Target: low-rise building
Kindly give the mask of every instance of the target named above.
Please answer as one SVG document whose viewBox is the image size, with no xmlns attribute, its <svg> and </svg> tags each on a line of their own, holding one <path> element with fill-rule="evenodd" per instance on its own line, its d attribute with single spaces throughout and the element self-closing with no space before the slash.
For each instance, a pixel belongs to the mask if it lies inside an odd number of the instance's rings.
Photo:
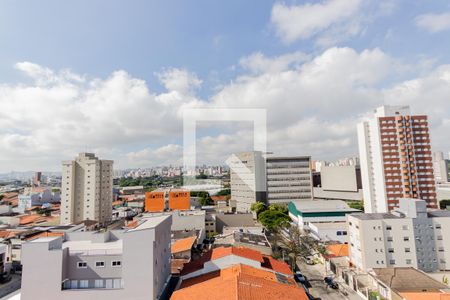
<svg viewBox="0 0 450 300">
<path fill-rule="evenodd" d="M 214 245 L 215 247 L 226 246 L 244 247 L 258 251 L 265 255 L 272 255 L 272 248 L 266 236 L 263 228 L 259 227 L 224 227 L 222 234 L 215 237 Z"/>
<path fill-rule="evenodd" d="M 360 212 L 360 210 L 350 208 L 345 201 L 337 200 L 314 200 L 310 201 L 300 201 L 290 202 L 288 206 L 289 214 L 290 217 L 293 221 L 301 230 L 309 229 L 309 223 L 321 223 L 346 222 L 346 215 Z"/>
<path fill-rule="evenodd" d="M 350 251 L 350 259 L 353 264 L 364 271 L 374 268 L 399 267 L 413 267 L 428 272 L 450 269 L 450 211 L 427 211 L 426 202 L 418 199 L 403 198 L 399 201 L 400 207 L 390 213 L 352 214 L 348 216 Z"/>
<path fill-rule="evenodd" d="M 170 275 L 170 236 L 171 216 L 161 216 L 144 220 L 136 227 L 132 229 L 101 232 L 77 232 L 67 233 L 62 237 L 49 237 L 36 239 L 23 245 L 22 262 L 24 266 L 22 278 L 22 300 L 35 299 L 96 299 L 100 300 L 125 299 L 159 299 L 165 291 Z"/>
</svg>

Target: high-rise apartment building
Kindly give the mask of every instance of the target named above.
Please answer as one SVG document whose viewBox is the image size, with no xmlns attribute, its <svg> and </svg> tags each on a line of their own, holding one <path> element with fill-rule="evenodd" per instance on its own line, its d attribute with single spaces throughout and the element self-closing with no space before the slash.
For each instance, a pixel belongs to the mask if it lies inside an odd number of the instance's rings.
<svg viewBox="0 0 450 300">
<path fill-rule="evenodd" d="M 373 117 L 368 121 L 358 124 L 358 139 L 360 156 L 361 174 L 364 193 L 364 204 L 366 213 L 381 213 L 388 212 L 397 207 L 399 198 L 419 198 L 425 200 L 429 208 L 437 208 L 436 194 L 430 140 L 427 116 L 423 115 L 411 115 L 409 106 L 383 106 L 376 109 Z"/>
<path fill-rule="evenodd" d="M 300 156 L 298 157 L 267 157 L 266 162 L 267 194 L 267 200 L 269 204 L 278 203 L 288 203 L 294 200 L 312 200 L 312 184 L 311 161 L 310 156 Z"/>
<path fill-rule="evenodd" d="M 249 212 L 251 206 L 254 202 L 259 201 L 269 204 L 280 203 L 287 203 L 297 200 L 312 200 L 312 186 L 311 163 L 310 157 L 306 156 L 285 157 L 265 156 L 262 152 L 256 151 L 235 154 L 234 159 L 230 163 L 231 200 L 236 201 L 236 207 L 238 212 Z"/>
<path fill-rule="evenodd" d="M 445 159 L 444 156 L 443 152 L 435 152 L 433 155 L 433 162 L 434 172 L 436 183 L 448 183 L 450 178 L 450 159 Z"/>
<path fill-rule="evenodd" d="M 85 220 L 95 220 L 101 223 L 106 223 L 112 220 L 112 190 L 113 168 L 113 161 L 109 160 L 101 160 L 91 153 L 80 153 L 76 159 L 71 161 L 64 161 L 62 171 L 61 206 L 61 224 L 70 224 Z"/>
</svg>

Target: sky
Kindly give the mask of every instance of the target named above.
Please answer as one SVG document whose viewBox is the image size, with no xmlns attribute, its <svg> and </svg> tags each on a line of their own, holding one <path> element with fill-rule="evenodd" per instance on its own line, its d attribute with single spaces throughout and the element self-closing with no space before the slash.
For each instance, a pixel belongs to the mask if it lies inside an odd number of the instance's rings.
<svg viewBox="0 0 450 300">
<path fill-rule="evenodd" d="M 267 150 L 282 155 L 310 155 L 315 159 L 333 160 L 358 155 L 356 125 L 380 105 L 410 105 L 413 113 L 429 115 L 433 151 L 450 152 L 450 3 L 446 0 L 342 0 L 274 1 L 264 0 L 242 1 L 235 0 L 219 1 L 211 0 L 179 1 L 57 0 L 25 1 L 2 0 L 0 8 L 0 172 L 36 170 L 59 171 L 62 160 L 72 159 L 79 152 L 94 152 L 103 159 L 114 159 L 116 169 L 182 164 L 183 151 L 183 110 L 208 108 L 265 109 L 267 116 Z M 197 163 L 222 164 L 231 153 L 253 149 L 253 123 L 204 121 L 197 124 Z"/>
</svg>

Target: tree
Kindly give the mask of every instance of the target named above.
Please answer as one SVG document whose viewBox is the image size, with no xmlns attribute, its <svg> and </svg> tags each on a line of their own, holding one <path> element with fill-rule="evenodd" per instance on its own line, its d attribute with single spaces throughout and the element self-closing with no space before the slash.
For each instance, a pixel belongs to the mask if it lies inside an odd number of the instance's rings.
<svg viewBox="0 0 450 300">
<path fill-rule="evenodd" d="M 251 205 L 251 211 L 255 212 L 257 216 L 258 217 L 260 213 L 261 213 L 266 210 L 267 210 L 267 206 L 262 202 L 256 202 Z"/>
<path fill-rule="evenodd" d="M 352 201 L 348 202 L 349 207 L 351 208 L 360 210 L 364 212 L 364 205 L 363 201 Z"/>
<path fill-rule="evenodd" d="M 447 206 L 450 206 L 450 199 L 443 199 L 445 200 L 441 200 L 439 203 L 440 205 L 440 209 L 447 209 Z"/>
<path fill-rule="evenodd" d="M 4 195 L 0 195 L 0 199 L 1 201 L 4 197 Z"/>
<path fill-rule="evenodd" d="M 260 221 L 262 225 L 269 230 L 274 230 L 280 228 L 286 227 L 290 222 L 290 220 L 289 216 L 282 212 L 275 209 L 270 209 L 270 208 L 260 213 L 258 217 L 259 223 Z"/>
<path fill-rule="evenodd" d="M 215 194 L 218 196 L 226 196 L 231 195 L 231 189 L 223 189 L 221 190 Z"/>
<path fill-rule="evenodd" d="M 281 235 L 278 243 L 287 253 L 290 259 L 291 264 L 291 268 L 294 270 L 296 262 L 298 257 L 306 257 L 311 255 L 316 252 L 325 253 L 326 250 L 324 246 L 320 244 L 317 240 L 310 236 L 306 234 L 302 233 L 298 227 L 293 225 L 285 229 L 287 230 L 286 234 L 284 234 L 280 231 L 276 234 Z"/>
</svg>

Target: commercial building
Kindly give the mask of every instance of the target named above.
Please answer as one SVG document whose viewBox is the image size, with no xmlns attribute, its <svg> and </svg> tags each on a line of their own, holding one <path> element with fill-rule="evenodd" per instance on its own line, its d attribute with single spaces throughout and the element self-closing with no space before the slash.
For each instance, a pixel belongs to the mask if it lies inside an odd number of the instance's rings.
<svg viewBox="0 0 450 300">
<path fill-rule="evenodd" d="M 427 204 L 424 200 L 405 198 L 401 198 L 399 208 L 390 213 L 352 214 L 347 216 L 348 221 L 350 248 L 350 261 L 360 269 L 366 271 L 373 268 L 398 267 L 413 267 L 428 272 L 450 269 L 450 211 L 427 211 Z"/>
<path fill-rule="evenodd" d="M 267 156 L 259 151 L 254 151 L 235 154 L 230 162 L 231 180 L 231 201 L 236 201 L 236 210 L 239 212 L 250 212 L 251 205 L 258 201 L 269 204 L 282 203 L 287 203 L 294 200 L 312 200 L 312 186 L 311 161 L 309 156 L 278 157 L 272 156 Z"/>
<path fill-rule="evenodd" d="M 75 160 L 63 162 L 62 173 L 61 204 L 61 224 L 67 224 L 76 223 L 85 220 L 95 220 L 103 224 L 110 222 L 112 218 L 112 199 L 113 161 L 109 160 L 101 160 L 91 153 L 80 153 Z"/>
<path fill-rule="evenodd" d="M 445 159 L 444 156 L 443 152 L 435 152 L 433 155 L 433 162 L 434 172 L 436 183 L 440 184 L 441 183 L 448 183 L 450 179 L 450 159 Z"/>
<path fill-rule="evenodd" d="M 362 212 L 359 210 L 350 208 L 346 202 L 339 200 L 311 200 L 309 201 L 300 201 L 290 202 L 288 205 L 289 216 L 293 221 L 301 230 L 308 229 L 311 223 L 317 224 L 322 223 L 346 223 L 346 216 L 349 214 Z M 344 235 L 344 232 L 340 233 Z"/>
<path fill-rule="evenodd" d="M 54 237 L 40 238 L 24 244 L 22 252 L 23 273 L 22 277 L 21 300 L 38 299 L 59 299 L 63 300 L 94 299 L 102 300 L 127 299 L 159 299 L 164 292 L 170 277 L 170 271 L 171 241 L 170 236 L 171 216 L 166 216 L 144 220 L 135 228 L 127 230 L 118 230 L 103 232 L 78 232 L 66 233 L 64 237 Z"/>
<path fill-rule="evenodd" d="M 288 203 L 294 200 L 312 200 L 312 185 L 311 160 L 309 156 L 289 157 L 272 157 L 268 156 L 266 160 L 267 192 L 267 200 L 269 204 L 282 203 Z"/>
<path fill-rule="evenodd" d="M 236 201 L 236 210 L 240 212 L 250 212 L 251 205 L 257 201 L 266 202 L 266 183 L 265 160 L 261 151 L 254 151 L 252 152 L 246 152 L 234 154 L 232 159 L 229 161 L 230 171 L 231 200 Z"/>
<path fill-rule="evenodd" d="M 363 192 L 362 187 L 360 167 L 355 165 L 346 165 L 344 166 L 322 166 L 320 173 L 315 173 L 313 193 L 315 199 L 333 200 L 356 201 L 363 201 Z"/>
<path fill-rule="evenodd" d="M 425 200 L 429 208 L 437 208 L 436 194 L 427 115 L 411 115 L 409 106 L 383 106 L 376 109 L 374 116 L 367 121 L 358 124 L 358 138 L 362 181 L 364 193 L 365 211 L 369 213 L 386 213 L 397 207 L 399 198 L 419 198 Z"/>
</svg>

